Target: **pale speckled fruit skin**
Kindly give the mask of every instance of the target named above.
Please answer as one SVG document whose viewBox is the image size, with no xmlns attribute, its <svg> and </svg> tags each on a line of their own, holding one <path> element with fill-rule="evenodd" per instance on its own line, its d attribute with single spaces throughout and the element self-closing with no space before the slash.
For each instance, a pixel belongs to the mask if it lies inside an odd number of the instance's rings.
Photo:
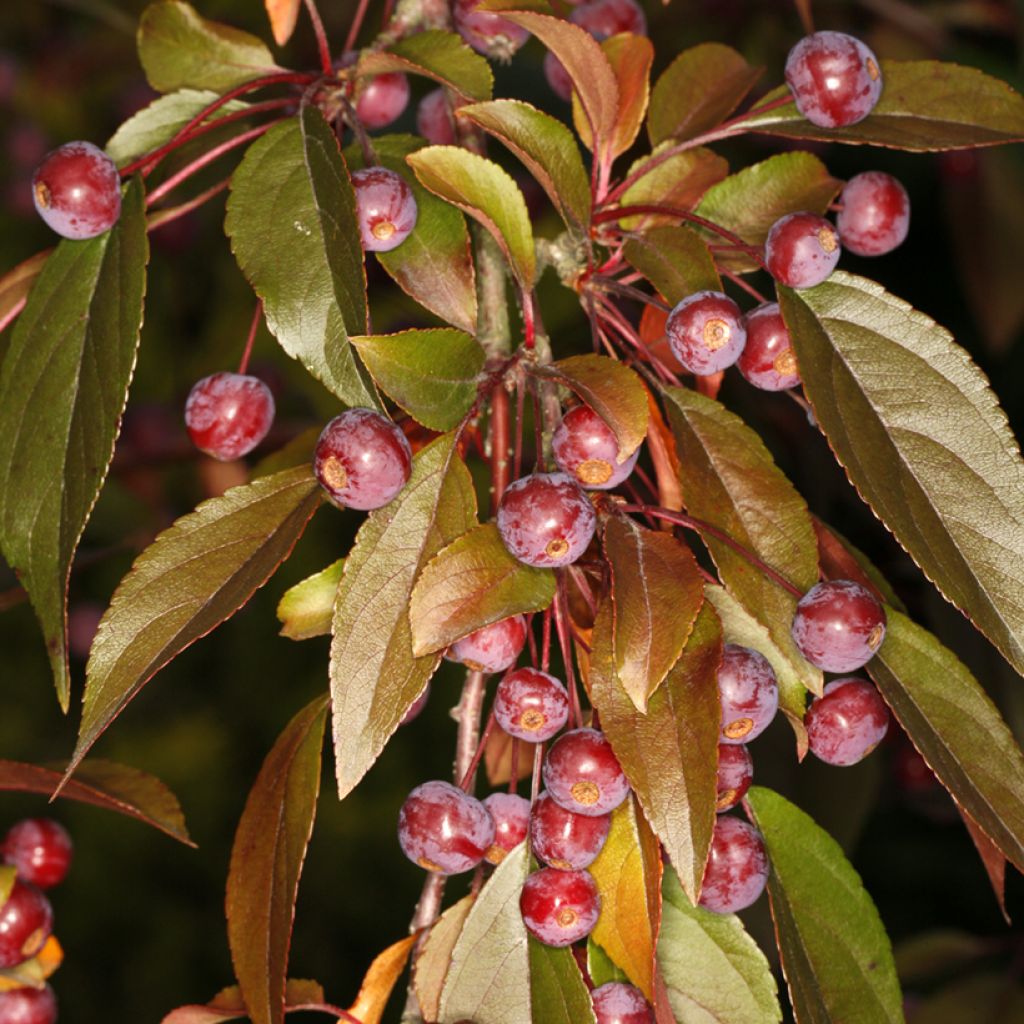
<svg viewBox="0 0 1024 1024">
<path fill-rule="evenodd" d="M 718 761 L 716 801 L 716 812 L 722 813 L 737 805 L 749 789 L 753 779 L 753 763 L 749 751 L 745 745 L 720 743 L 718 749 Z"/>
<path fill-rule="evenodd" d="M 705 873 L 699 902 L 702 907 L 717 913 L 735 913 L 753 904 L 763 892 L 769 873 L 768 861 L 761 835 L 753 826 L 733 816 L 721 816 L 716 821 L 708 864 Z"/>
<path fill-rule="evenodd" d="M 824 688 L 822 696 L 813 700 L 805 716 L 810 751 L 821 760 L 836 766 L 849 766 L 857 763 L 870 754 L 886 735 L 890 718 L 888 708 L 874 686 L 868 681 L 857 678 L 843 678 L 828 683 Z"/>
<path fill-rule="evenodd" d="M 449 113 L 444 89 L 439 87 L 423 96 L 417 108 L 416 120 L 417 132 L 434 145 L 453 145 L 456 141 L 455 133 Z"/>
<path fill-rule="evenodd" d="M 326 425 L 316 445 L 313 463 L 314 472 L 321 485 L 336 504 L 360 510 L 376 509 L 389 503 L 403 488 L 411 473 L 412 453 L 406 437 L 394 423 L 371 409 L 355 408 L 345 411 Z M 344 472 L 345 481 L 338 487 L 336 472 Z"/>
<path fill-rule="evenodd" d="M 761 734 L 774 718 L 778 708 L 778 687 L 776 677 L 770 663 L 757 651 L 734 644 L 726 644 L 717 676 L 721 705 L 721 728 L 719 740 L 720 744 L 745 744 Z"/>
<path fill-rule="evenodd" d="M 610 490 L 622 483 L 632 473 L 639 456 L 639 448 L 620 464 L 618 442 L 610 426 L 588 405 L 579 405 L 567 411 L 552 435 L 552 453 L 559 468 L 572 477 L 585 489 Z"/>
<path fill-rule="evenodd" d="M 860 256 L 871 257 L 887 254 L 903 243 L 907 236 L 910 224 L 910 202 L 908 194 L 900 182 L 890 175 L 877 171 L 868 171 L 855 176 L 848 181 L 839 198 L 841 208 L 837 214 L 837 227 L 843 247 Z"/>
<path fill-rule="evenodd" d="M 777 282 L 796 289 L 813 287 L 827 279 L 837 266 L 841 253 L 841 245 L 837 231 L 828 220 L 810 212 L 797 212 L 783 217 L 774 223 L 768 234 L 765 245 L 765 261 L 768 271 Z"/>
<path fill-rule="evenodd" d="M 46 984 L 42 989 L 20 988 L 0 993 L 0 1024 L 55 1024 L 58 1018 L 56 998 L 50 986 Z"/>
<path fill-rule="evenodd" d="M 520 910 L 527 929 L 538 941 L 550 946 L 565 947 L 583 938 L 592 931 L 599 917 L 601 902 L 595 881 L 587 871 L 562 871 L 552 868 L 543 868 L 526 878 L 520 897 Z M 564 913 L 564 920 L 558 920 Z"/>
<path fill-rule="evenodd" d="M 594 989 L 591 994 L 597 1024 L 656 1024 L 651 1008 L 638 988 L 627 983 L 609 982 Z"/>
<path fill-rule="evenodd" d="M 238 459 L 253 450 L 265 437 L 272 426 L 275 414 L 275 402 L 269 387 L 256 377 L 228 372 L 220 372 L 201 379 L 192 388 L 186 402 L 184 415 L 186 427 L 193 444 L 206 454 L 223 461 Z"/>
<path fill-rule="evenodd" d="M 401 176 L 385 168 L 375 166 L 353 172 L 351 177 L 357 204 L 357 217 L 362 245 L 365 251 L 386 252 L 395 249 L 411 234 L 417 222 L 418 208 L 411 188 Z"/>
<path fill-rule="evenodd" d="M 685 297 L 672 310 L 666 323 L 666 333 L 672 353 L 685 369 L 697 375 L 710 375 L 725 369 L 734 364 L 742 352 L 746 341 L 746 333 L 738 305 L 723 293 L 712 291 L 701 291 Z"/>
<path fill-rule="evenodd" d="M 491 864 L 500 863 L 508 853 L 526 839 L 530 815 L 530 801 L 516 794 L 498 792 L 490 795 L 483 800 L 483 804 L 490 814 L 495 827 L 495 835 L 493 841 L 484 858 Z"/>
<path fill-rule="evenodd" d="M 494 821 L 482 803 L 451 784 L 440 780 L 433 780 L 416 787 L 408 796 L 399 813 L 398 835 L 401 848 L 408 858 L 426 870 L 447 875 L 469 871 L 481 862 L 495 839 Z"/>
<path fill-rule="evenodd" d="M 627 32 L 643 36 L 647 36 L 647 27 L 646 16 L 636 0 L 585 0 L 570 13 L 570 20 L 587 31 L 599 41 L 620 33 Z"/>
<path fill-rule="evenodd" d="M 565 686 L 553 676 L 534 668 L 523 667 L 509 673 L 498 683 L 492 709 L 498 726 L 511 736 L 530 742 L 543 742 L 551 738 L 565 726 L 569 713 L 569 699 Z"/>
<path fill-rule="evenodd" d="M 119 219 L 121 207 L 121 181 L 116 165 L 103 151 L 88 141 L 75 141 L 64 145 L 46 155 L 33 174 L 32 185 L 33 201 L 38 214 L 53 231 L 67 239 L 82 240 L 95 237 L 109 230 Z"/>
<path fill-rule="evenodd" d="M 879 64 L 873 52 L 860 40 L 841 32 L 823 31 L 804 37 L 791 50 L 786 61 L 785 76 L 798 110 L 814 125 L 829 128 L 842 127 L 857 123 L 869 115 L 882 95 L 883 82 Z"/>
<path fill-rule="evenodd" d="M 558 97 L 567 102 L 571 101 L 573 88 L 572 79 L 562 63 L 551 51 L 546 51 L 543 66 L 545 77 L 552 90 Z"/>
<path fill-rule="evenodd" d="M 375 76 L 362 83 L 357 95 L 355 106 L 356 115 L 364 127 L 373 130 L 382 128 L 391 124 L 404 112 L 410 97 L 410 88 L 407 76 L 399 71 Z"/>
<path fill-rule="evenodd" d="M 531 815 L 530 835 L 533 849 L 536 856 L 552 867 L 564 870 L 577 870 L 589 867 L 604 847 L 609 833 L 611 820 L 610 815 L 582 815 L 567 810 L 554 801 L 548 793 L 542 791 L 534 805 Z"/>
<path fill-rule="evenodd" d="M 743 377 L 752 385 L 762 390 L 779 391 L 793 388 L 801 383 L 790 336 L 777 303 L 764 303 L 745 315 L 746 343 L 736 365 Z"/>
<path fill-rule="evenodd" d="M 513 665 L 523 649 L 527 635 L 527 624 L 524 615 L 516 615 L 485 626 L 458 640 L 449 647 L 445 655 L 446 659 L 464 664 L 476 671 L 491 673 L 504 671 Z"/>
<path fill-rule="evenodd" d="M 504 544 L 512 555 L 526 564 L 538 567 L 560 567 L 576 561 L 586 550 L 596 530 L 596 512 L 583 490 L 567 473 L 538 473 L 516 480 L 506 490 L 497 509 L 497 525 Z"/>
<path fill-rule="evenodd" d="M 59 823 L 51 819 L 32 818 L 19 821 L 9 829 L 0 848 L 0 854 L 4 863 L 15 867 L 20 878 L 44 891 L 63 882 L 70 868 L 73 855 L 73 846 L 71 838 L 66 829 Z"/>
<path fill-rule="evenodd" d="M 631 789 L 607 738 L 597 730 L 582 728 L 565 733 L 554 742 L 544 760 L 542 774 L 545 787 L 552 798 L 564 808 L 579 814 L 595 816 L 610 813 L 625 800 Z"/>
<path fill-rule="evenodd" d="M 7 900 L 0 908 L 0 970 L 13 967 L 39 952 L 52 930 L 53 924 L 53 913 L 49 901 L 38 888 L 16 878 Z"/>
<path fill-rule="evenodd" d="M 855 581 L 834 580 L 816 584 L 799 600 L 791 629 L 791 635 L 801 653 L 812 664 L 828 672 L 850 672 L 859 669 L 872 658 L 884 639 L 886 622 L 884 609 L 868 589 Z"/>
<path fill-rule="evenodd" d="M 452 15 L 455 29 L 472 48 L 483 55 L 504 59 L 511 57 L 529 38 L 528 30 L 495 13 L 476 10 L 482 0 L 453 0 Z"/>
</svg>

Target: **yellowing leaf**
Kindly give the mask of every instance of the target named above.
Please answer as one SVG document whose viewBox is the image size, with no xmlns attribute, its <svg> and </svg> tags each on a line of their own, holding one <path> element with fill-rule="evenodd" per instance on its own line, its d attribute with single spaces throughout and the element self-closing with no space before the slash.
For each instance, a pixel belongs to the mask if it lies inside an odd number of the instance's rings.
<svg viewBox="0 0 1024 1024">
<path fill-rule="evenodd" d="M 405 967 L 412 949 L 419 937 L 417 932 L 395 943 L 386 949 L 375 958 L 365 976 L 357 998 L 348 1011 L 363 1024 L 379 1024 L 392 990 Z"/>
<path fill-rule="evenodd" d="M 265 5 L 274 38 L 277 45 L 282 46 L 288 42 L 295 28 L 299 11 L 301 7 L 301 0 L 264 0 Z"/>
<path fill-rule="evenodd" d="M 11 968 L 0 970 L 0 993 L 24 987 L 42 988 L 47 980 L 60 966 L 64 957 L 62 948 L 55 935 L 50 934 L 42 948 L 34 957 Z"/>
<path fill-rule="evenodd" d="M 344 559 L 339 559 L 319 572 L 292 586 L 282 597 L 277 607 L 277 616 L 282 625 L 280 634 L 294 640 L 300 640 L 330 633 L 336 592 L 344 570 Z"/>
<path fill-rule="evenodd" d="M 425 1020 L 435 1020 L 438 1015 L 442 988 L 450 966 L 452 953 L 476 897 L 472 894 L 464 897 L 446 910 L 430 928 L 421 950 L 414 961 L 413 972 L 413 987 Z"/>
</svg>

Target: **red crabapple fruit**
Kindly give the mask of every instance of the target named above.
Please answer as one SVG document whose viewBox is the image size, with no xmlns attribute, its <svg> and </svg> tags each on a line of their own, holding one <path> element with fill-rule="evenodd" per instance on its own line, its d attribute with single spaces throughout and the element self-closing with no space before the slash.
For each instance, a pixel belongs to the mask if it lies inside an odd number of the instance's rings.
<svg viewBox="0 0 1024 1024">
<path fill-rule="evenodd" d="M 354 172 L 351 176 L 357 204 L 357 216 L 363 248 L 367 251 L 386 252 L 396 248 L 408 237 L 416 225 L 418 214 L 417 204 L 411 188 L 400 175 L 383 167 L 373 166 Z"/>
<path fill-rule="evenodd" d="M 829 672 L 849 672 L 860 668 L 874 656 L 885 636 L 886 618 L 884 610 L 872 592 L 858 582 L 847 580 L 834 580 L 816 584 L 799 600 L 791 629 L 793 640 L 803 656 L 815 666 Z"/>
<path fill-rule="evenodd" d="M 465 41 L 479 53 L 501 60 L 507 60 L 529 39 L 529 32 L 515 23 L 494 13 L 477 10 L 482 0 L 454 0 L 452 7 L 452 16 L 455 28 Z"/>
<path fill-rule="evenodd" d="M 751 756 L 746 746 L 741 744 L 719 744 L 718 751 L 717 791 L 716 809 L 719 814 L 737 805 L 749 789 L 753 778 L 753 766 Z"/>
<path fill-rule="evenodd" d="M 869 115 L 881 96 L 883 82 L 879 64 L 873 52 L 860 40 L 841 32 L 823 31 L 804 37 L 791 50 L 786 60 L 785 77 L 799 112 L 815 125 L 828 128 L 841 127 L 857 123 Z"/>
<path fill-rule="evenodd" d="M 9 829 L 0 847 L 3 862 L 16 868 L 18 877 L 44 890 L 55 886 L 64 880 L 71 865 L 73 849 L 71 837 L 62 825 L 52 819 L 36 818 L 19 821 Z"/>
<path fill-rule="evenodd" d="M 564 871 L 553 868 L 543 868 L 526 878 L 520 897 L 520 910 L 527 929 L 537 940 L 548 946 L 565 947 L 583 938 L 593 930 L 600 914 L 600 898 L 595 881 L 586 870 Z"/>
<path fill-rule="evenodd" d="M 527 638 L 527 625 L 524 615 L 516 615 L 487 625 L 458 640 L 449 647 L 445 655 L 446 659 L 464 664 L 474 671 L 493 673 L 504 671 L 514 664 L 522 650 Z"/>
<path fill-rule="evenodd" d="M 444 87 L 439 87 L 425 95 L 420 101 L 417 109 L 416 120 L 417 132 L 431 143 L 437 145 L 453 145 L 456 139 Z"/>
<path fill-rule="evenodd" d="M 250 452 L 265 438 L 273 423 L 276 405 L 269 387 L 261 380 L 253 376 L 229 372 L 219 372 L 199 380 L 190 391 L 185 407 L 185 423 L 192 442 L 200 450 L 214 458 L 224 461 L 237 459 Z"/>
<path fill-rule="evenodd" d="M 552 451 L 559 468 L 574 478 L 583 488 L 605 490 L 615 488 L 631 474 L 639 456 L 639 448 L 623 461 L 619 461 L 619 447 L 615 435 L 602 418 L 588 405 L 579 405 L 567 411 L 552 436 Z"/>
<path fill-rule="evenodd" d="M 410 88 L 406 75 L 400 72 L 379 74 L 363 80 L 355 102 L 356 115 L 363 126 L 371 130 L 385 127 L 395 121 L 404 111 L 410 98 Z"/>
<path fill-rule="evenodd" d="M 496 688 L 493 710 L 497 724 L 508 734 L 519 739 L 534 743 L 547 741 L 561 730 L 567 722 L 569 713 L 569 700 L 565 686 L 554 677 L 538 669 L 523 667 L 507 673 Z"/>
<path fill-rule="evenodd" d="M 32 180 L 33 200 L 37 211 L 46 224 L 61 237 L 75 240 L 88 239 L 106 232 L 118 221 L 121 208 L 120 178 L 116 165 L 102 150 L 89 142 L 77 141 L 68 143 L 49 153 L 35 170 Z"/>
<path fill-rule="evenodd" d="M 530 804 L 528 800 L 516 794 L 498 792 L 490 795 L 482 801 L 491 817 L 495 828 L 494 840 L 485 855 L 485 859 L 492 864 L 499 864 L 511 850 L 525 840 L 528 830 L 530 815 Z"/>
<path fill-rule="evenodd" d="M 870 171 L 856 175 L 848 181 L 839 199 L 841 208 L 837 216 L 837 227 L 843 247 L 858 255 L 868 257 L 883 255 L 897 248 L 905 239 L 908 233 L 910 220 L 910 202 L 907 192 L 898 180 L 884 172 Z"/>
<path fill-rule="evenodd" d="M 0 969 L 10 968 L 36 955 L 45 943 L 52 930 L 53 914 L 49 901 L 38 888 L 26 882 L 16 879 L 6 901 L 0 908 Z"/>
<path fill-rule="evenodd" d="M 764 303 L 745 315 L 743 321 L 746 332 L 746 344 L 736 364 L 740 372 L 749 383 L 762 390 L 779 391 L 795 387 L 801 383 L 795 354 L 791 346 L 791 339 L 777 303 Z"/>
<path fill-rule="evenodd" d="M 722 914 L 735 913 L 753 904 L 762 893 L 768 878 L 769 866 L 761 834 L 752 825 L 733 816 L 722 816 L 717 819 L 713 834 L 709 860 L 705 871 L 699 904 L 704 908 Z"/>
<path fill-rule="evenodd" d="M 595 1014 L 596 1024 L 656 1024 L 650 1007 L 639 989 L 627 983 L 609 982 L 594 989 L 591 994 L 591 998 Z"/>
<path fill-rule="evenodd" d="M 810 212 L 797 212 L 785 216 L 776 221 L 770 230 L 765 243 L 765 262 L 769 272 L 775 280 L 789 287 L 800 289 L 813 287 L 828 278 L 838 263 L 841 253 L 839 237 L 833 225 L 826 219 Z"/>
<path fill-rule="evenodd" d="M 564 870 L 577 870 L 589 867 L 601 851 L 609 835 L 611 815 L 583 815 L 567 810 L 554 801 L 547 792 L 542 792 L 533 806 L 530 822 L 530 833 L 533 850 L 537 857 L 552 867 Z"/>
<path fill-rule="evenodd" d="M 701 291 L 688 296 L 679 302 L 670 313 L 666 325 L 666 332 L 672 352 L 685 369 L 697 375 L 710 375 L 731 366 L 739 357 L 744 347 L 746 336 L 740 309 L 734 301 L 723 293 L 712 291 Z"/>
<path fill-rule="evenodd" d="M 889 711 L 875 687 L 867 680 L 856 678 L 842 678 L 826 684 L 822 696 L 813 700 L 805 715 L 809 748 L 819 759 L 831 765 L 846 766 L 856 764 L 872 752 L 885 736 L 889 722 Z"/>
<path fill-rule="evenodd" d="M 552 799 L 564 808 L 579 814 L 596 816 L 609 813 L 624 801 L 630 790 L 629 784 L 606 736 L 595 729 L 581 728 L 565 733 L 555 741 L 545 757 L 542 772 L 544 784 Z"/>
<path fill-rule="evenodd" d="M 57 1004 L 55 995 L 48 984 L 39 989 L 24 987 L 0 992 L 0 1024 L 54 1024 L 57 1020 Z"/>
<path fill-rule="evenodd" d="M 570 15 L 570 20 L 586 30 L 599 41 L 620 33 L 627 32 L 639 35 L 647 35 L 647 26 L 645 14 L 636 0 L 586 0 L 574 9 Z"/>
<path fill-rule="evenodd" d="M 494 820 L 481 802 L 450 783 L 436 780 L 421 784 L 409 794 L 399 813 L 398 834 L 401 848 L 408 858 L 426 870 L 447 875 L 468 871 L 481 862 L 495 840 Z"/>
<path fill-rule="evenodd" d="M 725 744 L 747 743 L 763 732 L 774 718 L 778 708 L 778 687 L 775 673 L 767 659 L 757 651 L 734 644 L 726 644 L 717 675 L 721 705 L 721 729 L 719 742 Z"/>
<path fill-rule="evenodd" d="M 497 509 L 497 526 L 505 546 L 514 557 L 529 565 L 541 567 L 561 567 L 576 561 L 588 547 L 596 528 L 596 513 L 585 493 L 566 473 L 538 473 L 515 480 L 506 490 Z"/>
<path fill-rule="evenodd" d="M 409 707 L 399 723 L 402 727 L 410 724 L 421 714 L 429 700 L 430 694 L 430 685 L 429 682 L 423 691 Z"/>
</svg>

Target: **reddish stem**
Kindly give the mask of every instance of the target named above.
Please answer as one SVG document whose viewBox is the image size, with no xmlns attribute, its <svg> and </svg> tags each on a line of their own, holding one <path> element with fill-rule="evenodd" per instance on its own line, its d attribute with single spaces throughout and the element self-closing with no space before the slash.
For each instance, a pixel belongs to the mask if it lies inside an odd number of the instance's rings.
<svg viewBox="0 0 1024 1024">
<path fill-rule="evenodd" d="M 511 742 L 510 761 L 510 772 L 508 790 L 510 794 L 516 793 L 518 786 L 519 756 L 520 754 L 520 740 L 514 737 Z"/>
<path fill-rule="evenodd" d="M 368 0 L 359 0 L 358 6 L 355 13 L 347 35 L 344 50 L 345 53 L 351 52 L 354 48 L 368 8 Z"/>
<path fill-rule="evenodd" d="M 522 474 L 522 469 L 524 438 L 524 422 L 526 387 L 524 375 L 518 374 L 516 381 L 516 430 L 513 463 L 513 479 L 519 479 Z"/>
<path fill-rule="evenodd" d="M 510 445 L 510 399 L 503 382 L 499 382 L 495 387 L 492 394 L 490 430 L 491 439 L 492 512 L 496 512 L 497 507 L 511 480 Z"/>
<path fill-rule="evenodd" d="M 664 312 L 671 312 L 672 307 L 657 296 L 653 296 L 649 294 L 613 278 L 606 277 L 596 273 L 591 279 L 596 285 L 603 289 L 656 308 Z"/>
<path fill-rule="evenodd" d="M 757 289 L 744 280 L 741 276 L 724 268 L 719 267 L 721 274 L 731 281 L 760 303 L 767 303 L 769 300 Z"/>
<path fill-rule="evenodd" d="M 303 0 L 312 24 L 317 41 L 322 71 L 324 75 L 329 77 L 334 74 L 329 44 L 322 20 L 314 0 Z"/>
<path fill-rule="evenodd" d="M 545 743 L 540 743 L 535 746 L 533 764 L 531 784 L 531 806 L 536 804 L 540 790 L 541 772 L 545 747 Z M 527 839 L 528 849 L 532 846 L 529 825 Z"/>
<path fill-rule="evenodd" d="M 528 290 L 524 289 L 521 296 L 524 324 L 524 345 L 527 350 L 533 350 L 535 343 L 535 315 L 532 295 Z"/>
<path fill-rule="evenodd" d="M 494 729 L 496 723 L 493 709 L 492 709 L 471 761 L 459 783 L 460 788 L 469 794 L 473 788 L 474 777 L 485 751 L 486 746 Z"/>
<path fill-rule="evenodd" d="M 576 728 L 583 728 L 583 716 L 574 672 L 573 655 L 569 633 L 569 620 L 567 599 L 564 574 L 559 573 L 555 601 L 554 616 L 566 677 L 566 682 L 573 719 Z"/>
<path fill-rule="evenodd" d="M 246 373 L 258 328 L 262 318 L 263 308 L 263 303 L 262 299 L 258 299 L 252 320 L 245 348 L 242 355 L 237 372 L 242 376 Z"/>
<path fill-rule="evenodd" d="M 550 666 L 551 634 L 552 609 L 550 606 L 544 611 L 541 656 L 541 671 L 548 672 Z"/>
</svg>

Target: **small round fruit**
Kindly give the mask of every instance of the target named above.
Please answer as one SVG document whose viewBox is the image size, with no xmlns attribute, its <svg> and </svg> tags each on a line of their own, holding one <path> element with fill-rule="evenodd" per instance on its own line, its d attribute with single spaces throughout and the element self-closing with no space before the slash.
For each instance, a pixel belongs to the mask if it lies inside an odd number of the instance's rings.
<svg viewBox="0 0 1024 1024">
<path fill-rule="evenodd" d="M 543 68 L 546 80 L 554 93 L 563 100 L 567 102 L 571 101 L 573 88 L 572 80 L 562 62 L 549 50 L 545 55 L 543 63 Z"/>
<path fill-rule="evenodd" d="M 529 38 L 528 30 L 497 14 L 478 10 L 481 0 L 453 0 L 452 15 L 455 29 L 470 46 L 481 54 L 501 60 L 508 60 Z"/>
<path fill-rule="evenodd" d="M 753 778 L 753 767 L 751 755 L 745 745 L 737 744 L 719 744 L 718 751 L 717 791 L 716 809 L 719 814 L 737 805 L 749 789 Z"/>
<path fill-rule="evenodd" d="M 791 339 L 777 303 L 764 303 L 745 315 L 746 345 L 736 364 L 743 377 L 755 387 L 769 391 L 782 391 L 796 386 L 801 383 L 795 354 L 791 346 Z"/>
<path fill-rule="evenodd" d="M 503 542 L 512 555 L 526 564 L 541 567 L 558 567 L 574 563 L 588 547 L 596 528 L 596 514 L 593 506 L 581 488 L 565 472 L 538 473 L 516 480 L 506 490 L 497 509 L 497 526 Z"/>
<path fill-rule="evenodd" d="M 21 988 L 0 992 L 0 1024 L 54 1024 L 57 1020 L 57 1004 L 55 995 L 48 984 L 41 988 Z"/>
<path fill-rule="evenodd" d="M 618 982 L 610 982 L 593 989 L 591 996 L 597 1024 L 654 1024 L 655 1020 L 650 1007 L 639 989 L 629 984 Z"/>
<path fill-rule="evenodd" d="M 841 254 L 839 236 L 831 223 L 824 218 L 810 212 L 797 212 L 783 217 L 775 222 L 769 232 L 765 245 L 765 263 L 771 276 L 781 284 L 798 289 L 813 287 L 828 278 L 837 265 Z"/>
<path fill-rule="evenodd" d="M 355 104 L 356 115 L 363 126 L 371 130 L 385 127 L 395 121 L 404 111 L 410 98 L 410 88 L 406 75 L 398 71 L 374 76 L 364 82 L 358 92 Z"/>
<path fill-rule="evenodd" d="M 493 819 L 481 802 L 450 783 L 436 780 L 419 785 L 409 794 L 399 813 L 398 835 L 401 848 L 408 858 L 426 870 L 447 875 L 468 871 L 480 863 L 494 842 L 495 828 Z"/>
<path fill-rule="evenodd" d="M 553 676 L 534 668 L 524 667 L 507 673 L 496 688 L 493 710 L 497 724 L 507 733 L 513 737 L 535 743 L 547 741 L 565 726 L 569 713 L 569 700 L 565 686 Z"/>
<path fill-rule="evenodd" d="M 417 110 L 416 120 L 417 132 L 431 143 L 437 145 L 452 145 L 456 140 L 444 88 L 440 87 L 428 93 L 420 100 Z"/>
<path fill-rule="evenodd" d="M 44 890 L 57 885 L 65 878 L 71 865 L 73 849 L 71 837 L 61 824 L 51 819 L 37 818 L 23 820 L 10 827 L 0 847 L 0 855 L 5 863 L 16 868 L 18 877 Z"/>
<path fill-rule="evenodd" d="M 555 430 L 552 439 L 552 451 L 559 468 L 574 478 L 583 488 L 605 490 L 615 488 L 632 473 L 639 455 L 639 448 L 623 461 L 619 462 L 619 447 L 615 435 L 605 422 L 589 405 L 578 405 L 568 411 Z"/>
<path fill-rule="evenodd" d="M 493 673 L 504 671 L 513 665 L 524 647 L 527 635 L 527 624 L 524 615 L 516 615 L 485 626 L 458 640 L 448 648 L 445 657 L 449 660 L 461 663 L 474 671 Z"/>
<path fill-rule="evenodd" d="M 872 658 L 884 639 L 886 627 L 886 616 L 881 604 L 865 586 L 851 580 L 835 580 L 816 584 L 799 600 L 791 629 L 793 640 L 804 657 L 815 666 L 829 672 L 849 672 L 860 668 Z"/>
<path fill-rule="evenodd" d="M 393 250 L 407 238 L 416 225 L 418 214 L 417 204 L 411 188 L 400 175 L 383 167 L 373 166 L 354 172 L 351 177 L 357 204 L 357 215 L 363 248 L 367 251 L 382 252 Z"/>
<path fill-rule="evenodd" d="M 274 398 L 268 386 L 261 380 L 253 376 L 229 372 L 219 372 L 199 380 L 190 391 L 185 407 L 185 423 L 192 442 L 200 450 L 214 458 L 224 461 L 236 460 L 251 451 L 265 438 L 273 423 L 275 412 Z"/>
<path fill-rule="evenodd" d="M 778 687 L 775 674 L 770 663 L 757 651 L 734 644 L 726 644 L 717 675 L 721 705 L 721 721 L 720 744 L 745 744 L 761 734 L 774 718 L 778 708 Z"/>
<path fill-rule="evenodd" d="M 815 125 L 828 128 L 841 127 L 857 123 L 869 115 L 881 96 L 883 82 L 878 60 L 870 49 L 858 39 L 840 32 L 824 31 L 804 37 L 790 50 L 785 67 L 785 77 L 799 112 Z"/>
<path fill-rule="evenodd" d="M 17 878 L 6 901 L 0 908 L 0 969 L 12 967 L 36 955 L 42 947 L 52 931 L 53 915 L 49 901 L 38 888 Z"/>
<path fill-rule="evenodd" d="M 807 728 L 809 749 L 820 759 L 831 765 L 846 766 L 856 764 L 872 752 L 885 736 L 889 723 L 889 710 L 875 688 L 869 681 L 857 678 L 843 678 L 828 683 L 824 688 L 822 696 L 813 700 L 803 719 Z"/>
<path fill-rule="evenodd" d="M 428 702 L 430 694 L 430 685 L 429 682 L 420 695 L 409 707 L 399 724 L 405 726 L 413 722 L 422 712 Z"/>
<path fill-rule="evenodd" d="M 769 866 L 761 834 L 751 825 L 734 816 L 722 816 L 716 820 L 708 863 L 705 871 L 699 903 L 703 908 L 722 914 L 735 913 L 753 904 L 762 893 L 768 878 Z"/>
<path fill-rule="evenodd" d="M 666 332 L 672 352 L 685 369 L 697 375 L 709 375 L 723 370 L 736 362 L 744 348 L 746 337 L 741 311 L 735 302 L 723 293 L 712 291 L 701 291 L 686 297 L 677 304 L 671 312 L 666 323 Z"/>
<path fill-rule="evenodd" d="M 412 461 L 411 449 L 403 432 L 390 420 L 370 409 L 356 408 L 347 410 L 329 422 L 322 432 L 315 448 L 313 464 L 315 475 L 331 499 L 338 505 L 363 510 L 376 509 L 389 503 L 401 490 L 410 476 Z"/>
<path fill-rule="evenodd" d="M 597 857 L 606 842 L 610 828 L 611 815 L 583 815 L 567 810 L 554 801 L 547 792 L 541 792 L 531 812 L 530 833 L 533 849 L 537 857 L 552 867 L 564 870 L 577 870 L 589 867 Z"/>
<path fill-rule="evenodd" d="M 609 813 L 624 801 L 630 790 L 629 784 L 605 734 L 594 729 L 582 728 L 565 733 L 552 745 L 544 761 L 542 772 L 544 784 L 553 800 L 566 809 L 579 814 L 596 816 Z"/>
<path fill-rule="evenodd" d="M 528 830 L 530 814 L 530 801 L 516 794 L 506 793 L 494 793 L 484 799 L 483 803 L 491 817 L 495 827 L 494 840 L 484 856 L 489 863 L 499 864 L 511 850 L 525 840 Z"/>
<path fill-rule="evenodd" d="M 553 868 L 543 868 L 527 877 L 520 898 L 520 909 L 526 929 L 539 941 L 548 946 L 565 947 L 587 936 L 594 928 L 600 914 L 600 898 L 595 881 L 587 870 L 563 871 Z"/>
<path fill-rule="evenodd" d="M 109 230 L 118 220 L 121 208 L 120 178 L 116 165 L 102 150 L 89 142 L 77 141 L 68 143 L 49 153 L 35 170 L 32 181 L 32 192 L 36 210 L 47 225 L 61 237 L 77 240 L 92 238 Z"/>
<path fill-rule="evenodd" d="M 627 32 L 644 36 L 648 33 L 645 14 L 636 0 L 586 0 L 574 9 L 570 15 L 570 20 L 586 30 L 599 41 L 620 33 Z"/>
<path fill-rule="evenodd" d="M 897 248 L 907 237 L 910 221 L 910 202 L 907 192 L 898 180 L 884 172 L 870 171 L 856 175 L 848 181 L 839 199 L 841 207 L 837 215 L 837 227 L 843 247 L 858 255 L 868 257 L 883 255 Z"/>
</svg>

